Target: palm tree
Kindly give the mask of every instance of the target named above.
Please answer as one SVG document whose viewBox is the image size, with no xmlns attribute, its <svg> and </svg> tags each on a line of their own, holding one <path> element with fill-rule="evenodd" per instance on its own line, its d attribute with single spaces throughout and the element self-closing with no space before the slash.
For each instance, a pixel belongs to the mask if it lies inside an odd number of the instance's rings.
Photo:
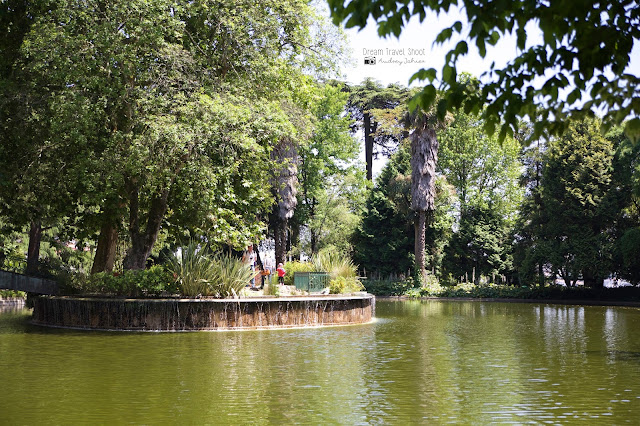
<svg viewBox="0 0 640 426">
<path fill-rule="evenodd" d="M 416 108 L 413 112 L 409 112 L 405 117 L 405 123 L 407 127 L 414 130 L 409 135 L 411 143 L 411 165 L 412 171 L 411 182 L 411 209 L 415 211 L 416 218 L 415 223 L 415 244 L 414 248 L 416 265 L 420 268 L 421 277 L 426 277 L 425 260 L 425 253 L 427 212 L 432 213 L 435 209 L 435 190 L 436 168 L 439 145 L 437 138 L 437 131 L 444 129 L 450 120 L 450 115 L 443 120 L 438 118 L 434 108 L 427 111 Z"/>
<path fill-rule="evenodd" d="M 271 224 L 273 228 L 275 244 L 275 257 L 276 263 L 285 263 L 288 221 L 293 215 L 297 202 L 297 196 L 298 152 L 296 142 L 292 138 L 284 137 L 279 140 L 271 153 L 271 157 L 273 161 L 279 164 L 272 178 L 273 191 L 276 201 L 270 219 Z"/>
</svg>

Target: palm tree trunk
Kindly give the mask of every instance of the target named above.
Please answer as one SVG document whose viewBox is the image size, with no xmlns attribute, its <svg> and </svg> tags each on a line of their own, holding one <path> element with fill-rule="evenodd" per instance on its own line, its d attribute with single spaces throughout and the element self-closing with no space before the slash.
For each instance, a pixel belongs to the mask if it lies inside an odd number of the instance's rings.
<svg viewBox="0 0 640 426">
<path fill-rule="evenodd" d="M 420 271 L 421 277 L 426 277 L 425 259 L 426 227 L 426 211 L 416 211 L 415 230 L 415 244 L 414 248 L 416 265 Z"/>
<path fill-rule="evenodd" d="M 412 175 L 412 194 L 411 208 L 416 211 L 415 236 L 415 259 L 417 268 L 421 271 L 422 277 L 426 277 L 426 271 L 424 263 L 425 256 L 426 212 L 435 210 L 435 186 L 437 155 L 439 145 L 437 140 L 435 128 L 426 125 L 416 129 L 411 136 L 411 143 L 412 153 L 411 157 Z"/>
<path fill-rule="evenodd" d="M 297 187 L 298 181 L 297 177 L 298 153 L 295 141 L 283 137 L 274 148 L 271 154 L 271 159 L 280 166 L 272 180 L 273 190 L 276 200 L 273 213 L 270 218 L 271 220 L 271 227 L 274 231 L 276 263 L 284 262 L 286 256 L 287 230 L 288 221 L 293 215 L 297 202 Z"/>
</svg>

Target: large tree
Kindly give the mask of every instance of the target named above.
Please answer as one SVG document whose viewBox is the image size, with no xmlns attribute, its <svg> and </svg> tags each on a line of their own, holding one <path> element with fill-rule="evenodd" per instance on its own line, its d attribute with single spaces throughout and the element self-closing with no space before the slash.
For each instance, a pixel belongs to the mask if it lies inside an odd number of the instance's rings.
<svg viewBox="0 0 640 426">
<path fill-rule="evenodd" d="M 523 149 L 522 156 L 523 167 L 520 182 L 525 192 L 515 226 L 514 253 L 514 261 L 517 271 L 517 278 L 521 284 L 536 282 L 540 286 L 544 285 L 546 276 L 544 271 L 550 269 L 548 259 L 541 249 L 541 241 L 544 211 L 541 197 L 542 185 L 542 173 L 544 164 L 546 145 L 543 141 L 538 140 Z"/>
<path fill-rule="evenodd" d="M 435 186 L 439 144 L 437 137 L 437 132 L 444 129 L 447 124 L 448 116 L 441 120 L 433 109 L 428 111 L 415 109 L 407 114 L 405 120 L 407 125 L 412 131 L 409 137 L 411 142 L 411 209 L 416 213 L 415 228 L 415 250 L 414 248 L 416 266 L 423 277 L 426 276 L 425 261 L 425 253 L 427 214 L 432 214 L 435 209 L 436 186 Z"/>
<path fill-rule="evenodd" d="M 257 2 L 155 2 L 137 1 L 114 4 L 97 1 L 82 2 L 58 1 L 46 13 L 36 15 L 18 50 L 15 67 L 34 84 L 32 92 L 46 94 L 46 100 L 31 117 L 46 117 L 47 138 L 30 137 L 27 152 L 47 151 L 40 158 L 58 159 L 65 167 L 57 170 L 74 189 L 72 204 L 79 205 L 75 221 L 84 236 L 100 233 L 93 272 L 112 269 L 117 238 L 124 238 L 128 246 L 124 262 L 125 269 L 143 268 L 162 228 L 180 235 L 193 231 L 206 236 L 211 242 L 239 247 L 260 234 L 259 212 L 268 209 L 270 199 L 267 182 L 271 148 L 278 142 L 294 137 L 292 115 L 280 96 L 297 86 L 301 69 L 327 66 L 325 46 L 313 45 L 309 28 L 313 21 L 313 11 L 305 1 L 282 3 L 268 0 Z M 14 129 L 18 128 L 7 114 L 2 125 Z M 9 149 L 6 159 L 17 153 Z"/>
<path fill-rule="evenodd" d="M 20 231 L 27 227 L 28 241 L 26 274 L 35 274 L 39 272 L 40 243 L 45 230 L 66 220 L 69 216 L 73 216 L 75 188 L 66 175 L 69 171 L 69 166 L 78 150 L 73 145 L 64 150 L 57 150 L 57 145 L 51 136 L 56 131 L 52 127 L 57 111 L 55 100 L 55 91 L 43 88 L 48 85 L 48 79 L 39 73 L 30 72 L 29 61 L 24 55 L 24 43 L 33 25 L 49 8 L 48 2 L 30 2 L 15 0 L 3 3 L 0 7 L 0 31 L 3 35 L 0 41 L 0 114 L 0 170 L 0 215 L 4 217 L 4 230 Z"/>
<path fill-rule="evenodd" d="M 357 192 L 360 173 L 354 164 L 358 154 L 358 142 L 350 133 L 350 126 L 353 122 L 348 114 L 344 114 L 348 96 L 341 84 L 325 84 L 318 87 L 313 106 L 313 129 L 310 138 L 300 146 L 299 154 L 300 158 L 299 179 L 300 183 L 299 200 L 295 215 L 298 223 L 306 225 L 309 232 L 309 253 L 316 254 L 322 244 L 321 237 L 327 233 L 327 229 L 335 224 L 327 221 L 328 205 L 341 209 L 346 206 L 342 201 L 352 188 Z"/>
<path fill-rule="evenodd" d="M 400 139 L 396 134 L 385 132 L 381 132 L 379 128 L 379 122 L 374 111 L 392 110 L 405 102 L 408 96 L 408 88 L 395 84 L 390 84 L 385 88 L 380 83 L 368 78 L 359 85 L 346 87 L 350 94 L 347 110 L 358 125 L 356 128 L 360 128 L 364 134 L 366 171 L 366 178 L 371 181 L 373 177 L 373 157 L 377 158 L 378 154 L 390 155 L 395 149 Z"/>
<path fill-rule="evenodd" d="M 621 208 L 622 194 L 617 190 L 613 175 L 614 148 L 612 142 L 601 135 L 599 122 L 592 120 L 572 123 L 561 138 L 550 143 L 543 172 L 541 199 L 544 215 L 540 218 L 543 222 L 540 249 L 546 254 L 554 271 L 560 274 L 568 285 L 574 285 L 577 280 L 582 278 L 586 287 L 602 287 L 604 278 L 611 272 L 612 230 Z"/>
<path fill-rule="evenodd" d="M 625 126 L 628 135 L 637 140 L 640 136 L 640 78 L 628 72 L 632 49 L 640 37 L 640 7 L 636 1 L 600 2 L 589 0 L 578 0 L 570 2 L 551 2 L 539 0 L 506 2 L 463 0 L 389 2 L 385 0 L 327 0 L 335 23 L 346 22 L 346 27 L 364 27 L 370 18 L 376 21 L 380 36 L 399 36 L 405 24 L 415 15 L 422 23 L 426 18 L 457 8 L 466 16 L 466 22 L 457 21 L 442 30 L 433 41 L 437 43 L 457 42 L 446 55 L 441 73 L 432 68 L 419 70 L 412 78 L 429 81 L 417 100 L 426 110 L 436 102 L 434 82 L 438 77 L 446 96 L 438 101 L 438 109 L 441 119 L 447 111 L 465 105 L 466 111 L 482 112 L 489 133 L 501 126 L 500 136 L 515 135 L 520 119 L 528 118 L 535 123 L 533 134 L 534 139 L 546 131 L 559 136 L 566 127 L 566 116 L 571 115 L 578 117 L 593 116 L 595 110 L 604 111 L 604 128 L 629 118 Z M 503 67 L 493 65 L 482 77 L 481 91 L 477 92 L 468 81 L 457 79 L 457 62 L 468 52 L 473 43 L 481 57 L 486 57 L 487 45 L 493 46 L 502 38 L 510 35 L 516 36 L 517 54 Z M 539 40 L 529 36 L 529 25 L 537 26 L 543 35 Z"/>
<path fill-rule="evenodd" d="M 490 137 L 484 132 L 482 120 L 476 115 L 466 114 L 460 109 L 453 113 L 453 122 L 440 135 L 438 171 L 446 175 L 448 182 L 455 187 L 458 197 L 458 227 L 448 248 L 447 270 L 456 279 L 467 274 L 467 278 L 475 277 L 475 281 L 479 282 L 481 275 L 490 276 L 506 274 L 511 268 L 509 236 L 522 196 L 522 191 L 519 185 L 520 169 L 520 144 L 512 138 L 507 138 L 500 144 L 496 135 Z"/>
<path fill-rule="evenodd" d="M 614 266 L 618 276 L 636 285 L 640 282 L 640 237 L 640 144 L 633 144 L 624 136 L 621 127 L 613 128 L 606 136 L 617 147 L 613 162 L 613 174 L 614 188 L 621 200 L 621 207 L 614 231 L 616 240 L 614 246 Z"/>
<path fill-rule="evenodd" d="M 369 276 L 380 276 L 385 278 L 391 275 L 398 275 L 412 274 L 415 263 L 415 214 L 411 208 L 411 144 L 409 140 L 404 140 L 397 151 L 383 169 L 367 199 L 361 222 L 354 235 L 354 259 Z M 454 190 L 444 177 L 438 176 L 435 183 L 436 187 L 435 210 L 430 225 L 426 231 L 425 246 L 425 262 L 429 268 L 438 272 L 442 263 L 445 247 L 449 240 L 453 223 L 453 206 L 455 198 Z"/>
<path fill-rule="evenodd" d="M 425 260 L 425 250 L 427 223 L 427 215 L 432 216 L 435 209 L 436 183 L 436 166 L 438 159 L 438 151 L 439 145 L 436 132 L 443 130 L 451 119 L 450 114 L 441 119 L 434 108 L 426 110 L 418 108 L 413 105 L 400 104 L 385 111 L 376 108 L 375 115 L 380 118 L 380 125 L 382 133 L 392 135 L 400 139 L 405 138 L 410 139 L 411 153 L 411 208 L 415 214 L 414 228 L 415 232 L 414 244 L 415 266 L 419 271 L 421 276 L 426 277 Z"/>
</svg>

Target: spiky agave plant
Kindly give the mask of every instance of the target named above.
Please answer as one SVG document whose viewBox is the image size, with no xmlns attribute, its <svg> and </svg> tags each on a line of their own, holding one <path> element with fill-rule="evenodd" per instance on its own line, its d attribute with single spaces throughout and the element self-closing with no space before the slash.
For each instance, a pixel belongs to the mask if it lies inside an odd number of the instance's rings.
<svg viewBox="0 0 640 426">
<path fill-rule="evenodd" d="M 214 266 L 215 278 L 208 286 L 208 290 L 211 295 L 222 298 L 232 297 L 236 297 L 245 286 L 250 281 L 254 274 L 250 267 L 237 258 L 228 255 L 219 254 L 212 256 L 211 260 Z"/>
<path fill-rule="evenodd" d="M 196 241 L 191 241 L 188 246 L 182 248 L 170 259 L 169 271 L 172 273 L 179 285 L 180 290 L 183 295 L 191 297 L 197 297 L 203 295 L 208 295 L 210 286 L 217 278 L 214 264 L 208 254 L 208 246 L 201 246 Z"/>
</svg>

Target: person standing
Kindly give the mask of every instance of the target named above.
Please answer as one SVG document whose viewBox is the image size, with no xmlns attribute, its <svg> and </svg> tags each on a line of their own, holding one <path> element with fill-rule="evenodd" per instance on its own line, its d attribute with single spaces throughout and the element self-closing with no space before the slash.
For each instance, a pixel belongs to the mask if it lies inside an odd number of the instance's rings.
<svg viewBox="0 0 640 426">
<path fill-rule="evenodd" d="M 253 245 L 248 245 L 246 251 L 243 253 L 242 262 L 250 267 L 251 271 L 255 273 L 256 254 L 253 249 Z M 251 288 L 255 288 L 255 274 L 253 274 L 250 282 Z"/>
<path fill-rule="evenodd" d="M 277 270 L 278 276 L 278 280 L 279 284 L 284 285 L 284 277 L 286 273 L 286 271 L 284 268 L 282 263 L 279 263 L 278 266 Z"/>
</svg>

